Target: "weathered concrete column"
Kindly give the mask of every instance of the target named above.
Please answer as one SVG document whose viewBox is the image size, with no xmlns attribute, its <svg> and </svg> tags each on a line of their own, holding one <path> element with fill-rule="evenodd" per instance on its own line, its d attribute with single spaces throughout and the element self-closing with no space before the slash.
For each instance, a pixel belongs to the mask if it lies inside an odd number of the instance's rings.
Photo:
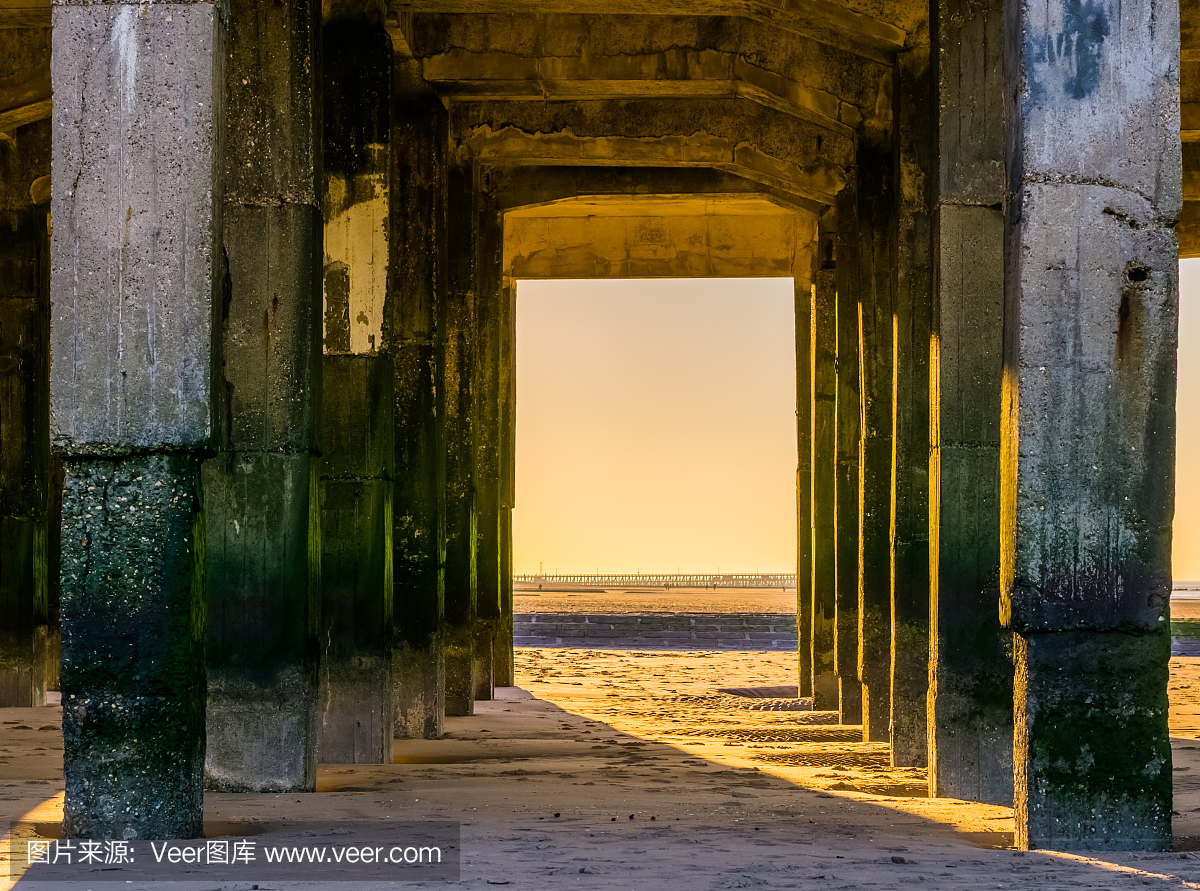
<svg viewBox="0 0 1200 891">
<path fill-rule="evenodd" d="M 859 217 L 855 184 L 850 184 L 839 194 L 837 204 L 836 349 L 836 472 L 835 545 L 836 551 L 835 666 L 839 688 L 839 723 L 853 725 L 862 724 L 862 684 L 859 678 L 859 593 L 860 585 L 862 486 L 861 467 L 862 449 L 860 373 L 861 368 L 859 299 L 864 271 L 861 267 Z"/>
<path fill-rule="evenodd" d="M 214 296 L 221 278 L 214 268 L 221 180 L 216 152 L 223 84 L 222 19 L 216 4 L 203 2 L 155 4 L 85 3 L 53 6 L 53 157 L 51 268 L 51 442 L 66 461 L 62 566 L 62 669 L 65 796 L 63 834 L 72 838 L 196 838 L 202 834 L 202 770 L 205 743 L 204 526 L 198 471 L 213 429 L 211 389 Z"/>
<path fill-rule="evenodd" d="M 515 388 L 516 381 L 515 348 L 516 293 L 512 282 L 506 278 L 503 282 L 504 296 L 502 311 L 499 375 L 500 383 L 500 490 L 501 504 L 500 527 L 501 544 L 500 559 L 500 615 L 493 643 L 493 662 L 494 682 L 496 686 L 514 686 L 513 601 L 513 560 L 512 511 L 515 505 Z"/>
<path fill-rule="evenodd" d="M 1167 850 L 1171 847 L 1172 774 L 1167 715 L 1177 327 L 1177 248 L 1173 225 L 1182 201 L 1178 105 L 1179 25 L 1176 4 L 1136 0 L 1113 6 L 1063 4 L 1053 0 L 1005 2 L 1005 28 L 1025 39 L 1008 41 L 1005 74 L 1009 193 L 1006 215 L 1001 573 L 1005 612 L 1016 635 L 1015 808 L 1018 846 L 1082 850 Z"/>
<path fill-rule="evenodd" d="M 813 274 L 811 342 L 812 434 L 810 453 L 811 468 L 812 600 L 812 685 L 815 710 L 837 710 L 839 701 L 835 659 L 836 600 L 836 527 L 837 431 L 836 409 L 837 387 L 837 294 L 834 234 L 822 226 L 819 239 L 818 270 Z"/>
<path fill-rule="evenodd" d="M 17 129 L 12 141 L 0 141 L 0 614 L 5 617 L 0 626 L 0 707 L 42 706 L 51 679 L 51 664 L 58 656 L 51 619 L 51 587 L 58 574 L 58 553 L 51 553 L 51 507 L 62 491 L 54 492 L 49 429 L 50 248 L 49 207 L 51 125 L 45 121 Z M 18 39 L 30 39 L 28 33 L 15 30 L 0 32 L 0 53 Z M 43 44 L 47 62 L 49 57 L 49 29 L 32 36 Z"/>
<path fill-rule="evenodd" d="M 394 716 L 391 645 L 392 640 L 393 374 L 390 350 L 382 338 L 388 302 L 391 42 L 383 28 L 362 20 L 337 20 L 323 27 L 324 193 L 324 287 L 321 518 L 322 572 L 317 754 L 319 763 L 391 763 Z"/>
<path fill-rule="evenodd" d="M 804 276 L 794 275 L 794 313 L 795 317 L 797 450 L 798 460 L 796 489 L 797 501 L 797 582 L 796 593 L 798 640 L 798 696 L 805 697 L 813 696 L 813 499 L 812 448 L 813 411 L 812 360 L 813 339 L 814 286 L 811 273 Z"/>
<path fill-rule="evenodd" d="M 1000 207 L 1004 199 L 1001 0 L 974 2 L 949 1 L 937 9 L 936 44 L 939 48 L 938 188 L 935 253 L 937 290 L 933 311 L 930 366 L 931 454 L 929 466 L 931 593 L 929 720 L 929 774 L 931 795 L 1005 804 L 1012 798 L 1011 637 L 1000 627 L 998 611 L 1000 539 L 999 472 L 1003 267 L 1003 225 Z"/>
<path fill-rule="evenodd" d="M 478 515 L 475 484 L 474 409 L 472 392 L 476 330 L 478 217 L 477 206 L 479 166 L 467 160 L 457 160 L 450 165 L 448 177 L 447 292 L 438 326 L 444 354 L 440 403 L 444 426 L 445 470 L 445 621 L 446 715 L 473 715 L 477 667 L 474 656 L 477 613 L 477 553 Z"/>
<path fill-rule="evenodd" d="M 488 193 L 487 171 L 479 175 L 481 192 L 475 197 L 478 217 L 475 249 L 476 305 L 472 378 L 473 425 L 477 522 L 476 556 L 477 572 L 477 613 L 474 648 L 475 700 L 491 700 L 494 692 L 494 645 L 502 614 L 501 521 L 502 507 L 501 476 L 502 443 L 500 367 L 503 329 L 508 309 L 509 293 L 503 282 L 503 216 Z"/>
<path fill-rule="evenodd" d="M 439 334 L 446 284 L 446 208 L 448 128 L 446 110 L 434 96 L 398 98 L 393 107 L 391 229 L 394 281 L 389 340 L 394 366 L 394 393 L 393 610 L 394 638 L 392 648 L 396 738 L 438 738 L 443 733 L 446 685 L 443 635 L 445 531 L 445 457 L 442 414 L 439 405 L 444 354 Z"/>
<path fill-rule="evenodd" d="M 893 486 L 895 330 L 893 217 L 896 204 L 893 177 L 893 147 L 890 135 L 866 131 L 860 136 L 857 157 L 859 213 L 859 334 L 861 410 L 861 485 L 859 597 L 858 608 L 859 636 L 858 675 L 862 683 L 863 741 L 884 742 L 890 741 L 891 707 L 891 613 L 893 558 Z"/>
<path fill-rule="evenodd" d="M 895 133 L 897 160 L 896 358 L 896 479 L 894 572 L 892 596 L 891 735 L 893 766 L 924 766 L 928 763 L 927 706 L 929 655 L 929 530 L 928 503 L 929 425 L 929 337 L 933 280 L 932 249 L 933 200 L 936 177 L 936 157 L 934 153 L 935 79 L 927 41 L 898 54 L 895 72 Z"/>
<path fill-rule="evenodd" d="M 226 264 L 221 309 L 222 366 L 217 385 L 220 425 L 217 456 L 204 466 L 209 587 L 209 654 L 206 783 L 210 789 L 229 791 L 312 791 L 315 783 L 315 742 L 321 566 L 318 439 L 319 430 L 322 222 L 318 199 L 322 137 L 320 107 L 320 4 L 304 0 L 272 5 L 236 0 L 229 7 L 225 107 L 223 256 Z"/>
</svg>

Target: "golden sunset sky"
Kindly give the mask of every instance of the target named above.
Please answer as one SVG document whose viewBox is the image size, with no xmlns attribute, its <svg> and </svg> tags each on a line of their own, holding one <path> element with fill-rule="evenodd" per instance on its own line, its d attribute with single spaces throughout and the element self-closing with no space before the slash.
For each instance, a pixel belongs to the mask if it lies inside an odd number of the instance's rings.
<svg viewBox="0 0 1200 891">
<path fill-rule="evenodd" d="M 1173 572 L 1176 580 L 1200 580 L 1200 259 L 1180 261 L 1180 319 L 1178 365 L 1176 495 L 1173 547 Z"/>
<path fill-rule="evenodd" d="M 545 571 L 793 571 L 795 564 L 794 310 L 791 279 L 520 282 L 517 290 L 517 486 L 514 516 L 514 563 L 517 573 Z M 1200 259 L 1180 262 L 1180 328 L 1177 473 L 1173 565 L 1177 580 L 1200 580 Z"/>
<path fill-rule="evenodd" d="M 517 447 L 514 570 L 534 573 L 542 562 L 547 572 L 641 571 L 645 572 L 794 571 L 796 441 L 793 283 L 788 279 L 527 281 L 517 284 Z"/>
</svg>

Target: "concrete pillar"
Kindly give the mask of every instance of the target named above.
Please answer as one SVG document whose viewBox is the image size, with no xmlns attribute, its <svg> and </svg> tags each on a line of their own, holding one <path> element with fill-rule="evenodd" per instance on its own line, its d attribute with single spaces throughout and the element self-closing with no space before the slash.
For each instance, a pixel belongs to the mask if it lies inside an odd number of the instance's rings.
<svg viewBox="0 0 1200 891">
<path fill-rule="evenodd" d="M 814 274 L 810 331 L 812 429 L 810 456 L 812 476 L 811 513 L 812 547 L 811 589 L 812 603 L 812 684 L 815 710 L 837 710 L 839 701 L 837 677 L 835 669 L 836 577 L 837 383 L 837 296 L 834 233 L 821 226 L 819 241 L 818 269 Z"/>
<path fill-rule="evenodd" d="M 514 686 L 513 607 L 513 565 L 512 512 L 515 505 L 515 345 L 516 297 L 514 284 L 506 277 L 503 282 L 503 296 L 499 370 L 500 392 L 500 492 L 501 502 L 500 525 L 501 546 L 500 559 L 500 615 L 493 643 L 493 660 L 494 682 L 496 686 Z"/>
<path fill-rule="evenodd" d="M 813 337 L 814 287 L 812 275 L 794 275 L 797 424 L 798 461 L 796 490 L 797 498 L 797 585 L 796 589 L 798 644 L 798 695 L 805 698 L 813 695 L 813 511 L 812 438 L 813 413 L 812 362 Z"/>
<path fill-rule="evenodd" d="M 1173 225 L 1181 206 L 1178 57 L 1180 32 L 1176 5 L 1138 0 L 1114 6 L 1030 2 L 1005 2 L 1005 27 L 1025 40 L 1009 42 L 1005 63 L 1009 196 L 1006 206 L 1001 574 L 1002 608 L 1016 635 L 1015 814 L 1019 848 L 1169 850 L 1171 846 L 1172 772 L 1167 715 L 1177 329 L 1177 245 Z"/>
<path fill-rule="evenodd" d="M 319 429 L 322 221 L 318 198 L 321 154 L 319 4 L 305 0 L 270 5 L 238 0 L 230 3 L 226 49 L 223 240 L 224 278 L 220 321 L 222 366 L 216 387 L 219 403 L 218 455 L 204 464 L 209 593 L 207 786 L 221 791 L 312 791 L 316 785 L 314 756 L 320 621 Z"/>
<path fill-rule="evenodd" d="M 446 111 L 436 97 L 403 97 L 394 103 L 392 141 L 391 241 L 394 279 L 390 342 L 394 366 L 393 644 L 392 648 L 396 738 L 438 738 L 443 732 L 446 686 L 443 636 L 445 531 L 445 462 L 442 415 L 439 406 L 443 353 L 438 333 L 446 287 L 446 209 L 448 125 Z"/>
<path fill-rule="evenodd" d="M 53 157 L 51 265 L 51 442 L 66 464 L 62 530 L 62 673 L 65 798 L 63 832 L 69 838 L 196 838 L 202 835 L 202 769 L 205 745 L 204 528 L 198 465 L 211 444 L 214 298 L 221 278 L 215 267 L 221 186 L 217 151 L 223 83 L 222 17 L 216 3 L 85 3 L 53 6 Z"/>
<path fill-rule="evenodd" d="M 390 763 L 394 724 L 391 643 L 392 632 L 393 376 L 390 348 L 382 341 L 389 283 L 389 211 L 391 42 L 383 28 L 360 20 L 338 20 L 323 27 L 324 219 L 323 369 L 321 513 L 322 577 L 317 753 L 319 763 Z"/>
<path fill-rule="evenodd" d="M 858 607 L 859 637 L 858 676 L 862 683 L 863 741 L 886 742 L 890 741 L 891 707 L 891 628 L 895 410 L 894 270 L 893 217 L 895 208 L 892 141 L 888 135 L 867 131 L 859 139 L 857 158 L 859 213 L 859 338 L 861 410 L 861 485 L 859 598 Z"/>
<path fill-rule="evenodd" d="M 478 224 L 478 166 L 466 160 L 451 163 L 448 176 L 447 293 L 443 305 L 439 335 L 443 343 L 441 408 L 444 426 L 445 468 L 445 647 L 447 715 L 471 715 L 477 686 L 477 665 L 474 658 L 477 611 L 477 555 L 478 515 L 475 484 L 474 409 L 472 388 L 475 352 Z"/>
<path fill-rule="evenodd" d="M 930 489 L 931 633 L 929 705 L 929 772 L 931 795 L 1003 804 L 1012 800 L 1011 638 L 1000 626 L 998 613 L 1000 538 L 999 472 L 1003 267 L 1003 231 L 1001 207 L 1005 195 L 1001 76 L 1002 30 L 1000 0 L 979 4 L 949 0 L 939 8 L 935 42 L 939 49 L 939 175 L 935 254 L 937 291 L 932 319 L 930 374 L 931 426 Z"/>
<path fill-rule="evenodd" d="M 42 122 L 17 129 L 13 140 L 0 142 L 0 614 L 6 618 L 0 627 L 0 707 L 43 706 L 57 652 L 51 612 L 51 582 L 58 574 L 58 554 L 51 552 L 51 504 L 61 497 L 61 482 L 54 493 L 49 430 L 50 241 L 49 222 L 50 122 Z M 0 47 L 25 33 L 14 31 L 0 32 Z"/>
<path fill-rule="evenodd" d="M 860 375 L 861 370 L 859 297 L 862 285 L 859 220 L 856 187 L 851 183 L 840 193 L 837 200 L 836 359 L 836 443 L 835 556 L 836 592 L 834 641 L 835 645 L 835 669 L 838 679 L 840 724 L 862 724 L 862 685 L 859 679 L 859 609 L 862 490 L 861 464 L 862 450 Z"/>
<path fill-rule="evenodd" d="M 895 72 L 895 116 L 897 204 L 896 317 L 896 479 L 894 571 L 892 597 L 891 728 L 892 762 L 895 767 L 927 765 L 927 703 L 929 655 L 929 517 L 928 512 L 930 319 L 933 281 L 932 248 L 933 199 L 936 174 L 934 135 L 935 81 L 928 43 L 920 43 L 898 54 Z"/>
<path fill-rule="evenodd" d="M 476 305 L 472 382 L 473 425 L 477 522 L 476 558 L 477 570 L 477 613 L 474 648 L 475 700 L 491 700 L 494 692 L 494 644 L 502 616 L 501 519 L 502 508 L 501 477 L 501 406 L 500 369 L 502 333 L 508 311 L 509 293 L 503 281 L 503 222 L 501 213 L 489 196 L 486 171 L 480 174 L 480 193 L 476 198 L 478 218 L 475 249 Z"/>
</svg>

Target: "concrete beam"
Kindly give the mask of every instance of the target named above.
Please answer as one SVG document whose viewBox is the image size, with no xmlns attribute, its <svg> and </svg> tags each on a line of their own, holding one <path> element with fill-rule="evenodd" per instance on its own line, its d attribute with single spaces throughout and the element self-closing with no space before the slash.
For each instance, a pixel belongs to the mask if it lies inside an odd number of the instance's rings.
<svg viewBox="0 0 1200 891">
<path fill-rule="evenodd" d="M 539 165 L 599 166 L 708 167 L 723 170 L 830 205 L 847 180 L 844 171 L 851 162 L 853 140 L 764 107 L 735 100 L 699 100 L 685 105 L 662 100 L 638 100 L 625 102 L 504 103 L 476 103 L 452 108 L 453 137 L 483 163 L 500 166 Z"/>
<path fill-rule="evenodd" d="M 510 279 L 797 276 L 807 281 L 815 248 L 816 225 L 811 217 L 783 212 L 736 215 L 716 211 L 706 214 L 657 214 L 654 200 L 644 199 L 638 216 L 552 215 L 556 207 L 538 208 L 536 212 L 509 212 L 505 224 L 505 276 Z"/>
<path fill-rule="evenodd" d="M 843 48 L 869 59 L 886 62 L 892 52 L 904 44 L 919 17 L 907 5 L 897 4 L 891 11 L 894 21 L 877 16 L 878 7 L 850 2 L 838 3 L 821 0 L 750 2 L 746 0 L 732 0 L 716 8 L 702 0 L 670 0 L 660 5 L 644 0 L 628 0 L 615 4 L 606 0 L 526 0 L 518 5 L 501 0 L 389 0 L 390 13 L 425 13 L 526 15 L 579 14 L 625 18 L 651 15 L 711 17 L 715 14 L 742 17 L 791 33 L 801 35 L 832 46 Z"/>
<path fill-rule="evenodd" d="M 728 97 L 739 94 L 772 107 L 836 126 L 887 129 L 891 67 L 749 19 L 729 17 L 623 16 L 617 26 L 610 17 L 582 15 L 507 15 L 501 16 L 473 15 L 421 15 L 413 17 L 413 50 L 422 62 L 425 78 L 436 83 L 439 92 L 463 98 L 586 99 L 673 96 L 681 98 Z"/>
<path fill-rule="evenodd" d="M 51 25 L 51 5 L 50 0 L 0 0 L 0 29 L 21 29 L 42 28 L 49 29 Z"/>
<path fill-rule="evenodd" d="M 495 186 L 498 205 L 505 210 L 554 204 L 564 208 L 568 199 L 577 199 L 582 203 L 594 203 L 608 213 L 637 202 L 643 197 L 673 196 L 725 202 L 730 205 L 748 198 L 761 198 L 778 208 L 820 216 L 828 206 L 793 193 L 772 188 L 729 172 L 700 167 L 677 168 L 533 166 L 493 168 L 489 174 Z"/>
</svg>

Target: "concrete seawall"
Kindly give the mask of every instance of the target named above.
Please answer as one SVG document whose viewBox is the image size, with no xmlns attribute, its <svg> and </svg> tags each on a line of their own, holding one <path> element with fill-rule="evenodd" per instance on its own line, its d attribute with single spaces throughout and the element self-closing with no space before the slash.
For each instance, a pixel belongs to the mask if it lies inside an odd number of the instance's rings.
<svg viewBox="0 0 1200 891">
<path fill-rule="evenodd" d="M 616 614 L 538 613 L 514 615 L 514 645 L 521 646 L 623 649 L 776 650 L 796 650 L 798 639 L 795 614 L 696 613 L 692 614 Z"/>
</svg>

